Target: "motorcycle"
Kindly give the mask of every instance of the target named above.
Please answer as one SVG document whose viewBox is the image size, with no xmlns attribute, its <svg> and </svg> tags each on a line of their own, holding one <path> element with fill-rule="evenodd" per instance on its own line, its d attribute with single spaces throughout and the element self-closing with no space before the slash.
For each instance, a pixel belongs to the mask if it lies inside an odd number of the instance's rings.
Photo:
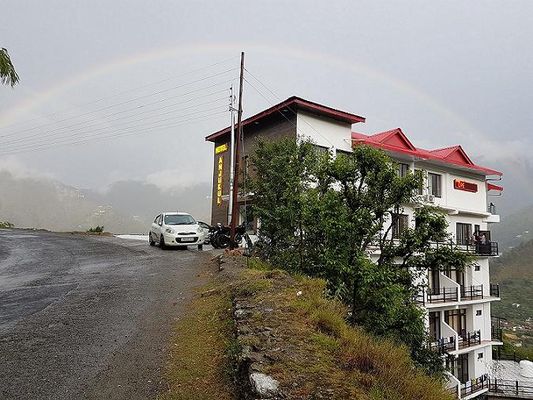
<svg viewBox="0 0 533 400">
<path fill-rule="evenodd" d="M 229 226 L 224 226 L 220 223 L 210 229 L 211 233 L 211 244 L 214 248 L 221 249 L 229 247 L 230 243 L 230 239 L 231 229 Z M 236 226 L 235 237 L 235 241 L 238 245 L 242 241 L 246 233 L 246 228 L 244 224 Z"/>
</svg>

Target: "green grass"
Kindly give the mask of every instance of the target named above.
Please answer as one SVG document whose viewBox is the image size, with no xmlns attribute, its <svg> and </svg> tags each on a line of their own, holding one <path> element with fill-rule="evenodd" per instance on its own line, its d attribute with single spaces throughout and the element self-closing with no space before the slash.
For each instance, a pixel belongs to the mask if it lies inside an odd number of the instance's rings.
<svg viewBox="0 0 533 400">
<path fill-rule="evenodd" d="M 232 400 L 236 398 L 233 380 L 233 360 L 240 349 L 237 343 L 233 338 L 233 325 L 231 315 L 231 298 L 227 289 L 216 286 L 207 286 L 201 290 L 216 289 L 205 297 L 197 296 L 193 301 L 187 315 L 178 322 L 173 339 L 173 344 L 169 362 L 166 369 L 166 379 L 170 389 L 158 397 L 161 400 Z"/>
</svg>

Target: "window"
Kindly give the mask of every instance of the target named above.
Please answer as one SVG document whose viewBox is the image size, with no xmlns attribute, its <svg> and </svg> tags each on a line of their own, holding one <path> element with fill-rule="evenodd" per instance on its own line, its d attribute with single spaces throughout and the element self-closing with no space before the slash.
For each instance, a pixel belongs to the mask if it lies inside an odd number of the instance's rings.
<svg viewBox="0 0 533 400">
<path fill-rule="evenodd" d="M 196 223 L 196 222 L 192 216 L 184 214 L 170 214 L 164 216 L 164 221 L 165 225 L 191 225 Z"/>
<path fill-rule="evenodd" d="M 439 174 L 432 173 L 428 173 L 428 182 L 429 194 L 440 198 L 441 196 L 441 175 Z"/>
<path fill-rule="evenodd" d="M 483 359 L 483 353 L 478 353 L 477 358 L 478 360 Z"/>
<path fill-rule="evenodd" d="M 461 335 L 464 335 L 466 330 L 466 309 L 461 309 L 457 310 L 445 310 L 444 315 L 445 322 Z"/>
<path fill-rule="evenodd" d="M 482 310 L 476 310 L 476 316 L 481 316 L 482 314 Z"/>
<path fill-rule="evenodd" d="M 458 223 L 456 225 L 456 238 L 457 244 L 461 245 L 465 245 L 469 244 L 472 236 L 472 224 Z"/>
<path fill-rule="evenodd" d="M 401 177 L 406 177 L 409 171 L 409 165 L 404 163 L 399 163 L 398 166 L 398 175 Z"/>
<path fill-rule="evenodd" d="M 480 265 L 476 264 L 474 267 L 474 271 L 480 271 Z"/>
<path fill-rule="evenodd" d="M 399 238 L 402 233 L 408 229 L 408 215 L 404 214 L 398 214 L 395 222 L 392 229 L 392 234 L 393 238 Z"/>
<path fill-rule="evenodd" d="M 415 174 L 420 174 L 422 177 L 422 179 L 419 186 L 416 191 L 416 194 L 419 195 L 423 195 L 423 191 L 424 183 L 423 184 L 424 178 L 421 170 L 417 169 L 415 169 Z"/>
</svg>

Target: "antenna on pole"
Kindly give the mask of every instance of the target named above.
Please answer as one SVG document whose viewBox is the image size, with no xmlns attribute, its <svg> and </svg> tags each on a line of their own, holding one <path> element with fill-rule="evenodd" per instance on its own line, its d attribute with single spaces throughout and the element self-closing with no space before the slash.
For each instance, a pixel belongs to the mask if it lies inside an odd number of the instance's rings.
<svg viewBox="0 0 533 400">
<path fill-rule="evenodd" d="M 232 210 L 230 230 L 230 246 L 232 249 L 236 247 L 235 238 L 236 228 L 239 214 L 238 209 L 239 209 L 238 200 L 239 180 L 238 182 L 239 172 L 240 148 L 241 141 L 243 137 L 242 134 L 242 97 L 243 91 L 244 69 L 244 52 L 241 52 L 240 72 L 238 105 L 237 116 L 237 128 L 235 132 L 234 141 L 235 145 L 234 154 L 233 179 L 232 201 Z"/>
</svg>

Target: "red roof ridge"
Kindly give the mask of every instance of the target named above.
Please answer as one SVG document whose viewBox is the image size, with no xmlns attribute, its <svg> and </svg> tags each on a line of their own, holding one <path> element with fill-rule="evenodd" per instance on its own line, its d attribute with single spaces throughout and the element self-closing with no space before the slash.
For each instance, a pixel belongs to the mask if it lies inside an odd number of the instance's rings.
<svg viewBox="0 0 533 400">
<path fill-rule="evenodd" d="M 285 108 L 293 112 L 290 106 L 295 106 L 296 109 L 312 112 L 326 116 L 330 118 L 352 124 L 360 122 L 365 122 L 365 118 L 348 112 L 343 111 L 295 96 L 291 96 L 285 100 L 266 109 L 252 116 L 247 118 L 242 121 L 243 126 L 256 122 L 277 112 L 282 113 Z M 204 139 L 207 141 L 215 141 L 216 138 L 224 135 L 230 132 L 229 126 L 209 135 Z"/>
<path fill-rule="evenodd" d="M 478 171 L 488 175 L 497 175 L 502 176 L 501 172 L 488 168 L 477 165 L 470 159 L 460 144 L 432 150 L 428 150 L 414 147 L 400 128 L 390 130 L 371 135 L 367 135 L 352 131 L 352 139 L 354 143 L 365 144 L 380 148 L 387 151 L 404 153 L 412 156 L 430 160 L 438 161 Z M 403 139 L 412 146 L 399 146 L 399 142 L 394 143 L 390 139 L 394 133 L 398 133 Z"/>
</svg>

